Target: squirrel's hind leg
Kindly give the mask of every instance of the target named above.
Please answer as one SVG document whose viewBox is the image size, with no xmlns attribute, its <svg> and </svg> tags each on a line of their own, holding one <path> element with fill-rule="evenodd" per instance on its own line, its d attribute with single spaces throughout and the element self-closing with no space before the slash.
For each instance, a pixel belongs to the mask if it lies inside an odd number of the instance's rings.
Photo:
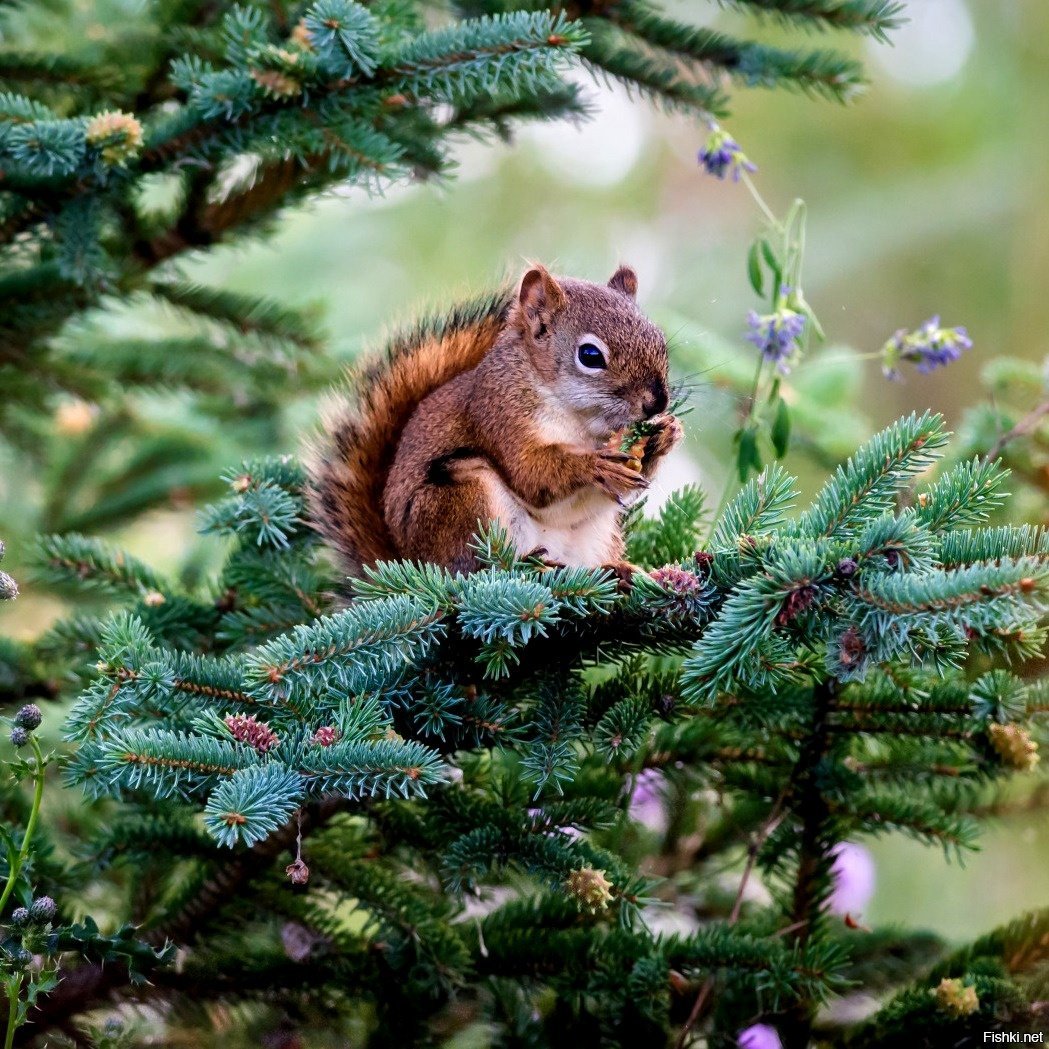
<svg viewBox="0 0 1049 1049">
<path fill-rule="evenodd" d="M 404 509 L 401 549 L 402 557 L 439 564 L 454 572 L 468 573 L 479 567 L 469 542 L 477 533 L 479 526 L 496 516 L 482 475 L 482 463 L 463 460 L 440 470 L 430 472 L 432 480 L 422 485 L 413 493 Z"/>
</svg>

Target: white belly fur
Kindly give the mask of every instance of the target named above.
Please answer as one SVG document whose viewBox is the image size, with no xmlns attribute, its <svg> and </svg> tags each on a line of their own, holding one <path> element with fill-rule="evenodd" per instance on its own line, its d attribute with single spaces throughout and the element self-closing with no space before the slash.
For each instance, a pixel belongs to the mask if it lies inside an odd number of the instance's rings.
<svg viewBox="0 0 1049 1049">
<path fill-rule="evenodd" d="M 488 494 L 491 515 L 507 528 L 519 553 L 527 553 L 539 547 L 545 548 L 547 559 L 573 566 L 595 567 L 613 560 L 618 529 L 619 507 L 603 493 L 593 488 L 584 489 L 559 502 L 541 509 L 526 505 L 493 470 L 484 469 L 479 473 Z"/>
</svg>

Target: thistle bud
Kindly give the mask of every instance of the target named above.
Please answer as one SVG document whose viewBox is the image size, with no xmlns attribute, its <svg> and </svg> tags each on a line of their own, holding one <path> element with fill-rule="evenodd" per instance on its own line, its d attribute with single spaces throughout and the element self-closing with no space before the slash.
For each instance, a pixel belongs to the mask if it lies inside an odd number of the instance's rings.
<svg viewBox="0 0 1049 1049">
<path fill-rule="evenodd" d="M 29 731 L 34 730 L 39 727 L 42 721 L 42 714 L 39 707 L 34 704 L 27 704 L 19 709 L 14 718 L 14 723 Z"/>
<path fill-rule="evenodd" d="M 7 573 L 0 571 L 0 600 L 12 600 L 18 597 L 19 591 L 16 581 Z"/>
<path fill-rule="evenodd" d="M 57 912 L 57 907 L 55 902 L 50 896 L 41 896 L 33 901 L 29 909 L 30 915 L 33 921 L 43 924 L 53 920 Z"/>
</svg>

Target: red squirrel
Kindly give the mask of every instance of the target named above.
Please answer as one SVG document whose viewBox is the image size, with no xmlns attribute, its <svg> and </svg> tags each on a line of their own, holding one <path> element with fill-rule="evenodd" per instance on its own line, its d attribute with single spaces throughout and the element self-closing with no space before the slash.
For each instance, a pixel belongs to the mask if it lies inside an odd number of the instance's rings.
<svg viewBox="0 0 1049 1049">
<path fill-rule="evenodd" d="M 621 266 L 606 285 L 552 275 L 536 264 L 522 276 L 515 294 L 496 295 L 422 325 L 391 343 L 385 356 L 357 374 L 352 393 L 332 414 L 310 468 L 309 498 L 313 524 L 335 549 L 351 575 L 380 560 L 407 559 L 430 562 L 464 574 L 478 567 L 470 543 L 481 525 L 493 519 L 505 527 L 517 551 L 572 566 L 608 566 L 625 573 L 621 515 L 632 496 L 646 488 L 657 464 L 681 438 L 681 424 L 668 412 L 668 360 L 665 336 L 637 309 L 635 272 Z M 618 437 L 641 420 L 648 435 L 629 454 L 620 450 Z"/>
</svg>

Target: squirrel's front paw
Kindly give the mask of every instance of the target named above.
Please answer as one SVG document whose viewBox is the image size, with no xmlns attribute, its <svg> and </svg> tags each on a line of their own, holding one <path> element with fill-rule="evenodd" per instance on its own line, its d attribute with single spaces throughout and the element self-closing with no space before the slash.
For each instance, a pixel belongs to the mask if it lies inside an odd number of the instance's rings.
<svg viewBox="0 0 1049 1049">
<path fill-rule="evenodd" d="M 638 470 L 636 466 L 628 465 L 637 462 L 628 455 L 615 451 L 602 451 L 595 454 L 594 475 L 594 484 L 620 505 L 625 505 L 626 497 L 639 492 L 648 487 L 648 481 Z"/>
<path fill-rule="evenodd" d="M 653 465 L 668 453 L 683 438 L 683 429 L 681 423 L 674 415 L 664 414 L 655 417 L 649 421 L 648 425 L 652 431 L 644 439 L 644 447 L 642 455 L 643 466 L 647 468 Z"/>
</svg>

